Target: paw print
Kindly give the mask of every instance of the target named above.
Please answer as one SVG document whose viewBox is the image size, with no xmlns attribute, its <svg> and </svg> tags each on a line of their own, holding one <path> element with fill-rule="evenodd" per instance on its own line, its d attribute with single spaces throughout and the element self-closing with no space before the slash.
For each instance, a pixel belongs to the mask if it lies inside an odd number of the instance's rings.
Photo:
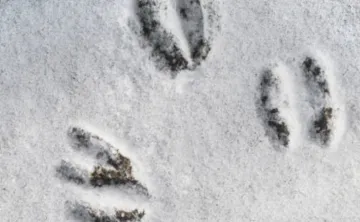
<svg viewBox="0 0 360 222">
<path fill-rule="evenodd" d="M 201 64 L 207 57 L 211 49 L 212 44 L 216 31 L 220 29 L 219 20 L 219 16 L 217 10 L 213 1 L 207 1 L 204 3 L 199 0 L 176 0 L 167 5 L 155 0 L 136 0 L 136 12 L 140 28 L 140 34 L 148 43 L 152 50 L 152 56 L 156 62 L 159 69 L 169 69 L 175 78 L 177 72 L 187 69 L 192 70 Z M 178 40 L 182 38 L 171 31 L 165 28 L 163 23 L 160 19 L 160 15 L 165 12 L 170 11 L 169 8 L 175 13 L 175 17 L 180 21 L 182 34 L 186 40 L 186 44 L 181 45 Z"/>
<path fill-rule="evenodd" d="M 340 140 L 342 134 L 341 129 L 344 122 L 344 110 L 337 93 L 334 83 L 334 75 L 330 66 L 331 61 L 320 55 L 306 55 L 297 67 L 303 80 L 304 85 L 294 80 L 291 74 L 296 73 L 296 69 L 292 70 L 285 65 L 280 63 L 275 64 L 274 66 L 263 71 L 261 77 L 260 86 L 259 113 L 264 123 L 267 134 L 275 146 L 277 150 L 284 150 L 290 147 L 297 146 L 298 137 L 301 137 L 300 130 L 304 124 L 309 138 L 323 147 L 328 147 L 333 145 Z M 307 99 L 303 101 L 309 104 L 303 104 L 310 107 L 310 112 L 303 116 L 301 122 L 299 119 L 299 113 L 298 109 L 295 105 L 297 87 L 302 87 L 306 90 Z M 300 138 L 305 141 L 308 138 Z"/>
<path fill-rule="evenodd" d="M 136 195 L 142 195 L 146 197 L 150 196 L 147 188 L 139 181 L 133 175 L 132 163 L 130 159 L 119 152 L 119 150 L 99 136 L 93 134 L 79 127 L 70 127 L 68 134 L 72 148 L 79 152 L 83 152 L 94 159 L 96 164 L 92 169 L 84 169 L 78 164 L 63 160 L 61 161 L 60 165 L 56 168 L 57 174 L 62 180 L 68 181 L 74 183 L 78 186 L 90 187 L 93 189 L 112 187 L 123 189 L 130 189 L 135 190 Z M 121 209 L 116 209 L 111 213 L 91 207 L 91 203 L 83 203 L 76 201 L 75 203 L 67 202 L 67 206 L 72 217 L 81 221 L 108 222 L 135 222 L 140 221 L 145 215 L 145 210 L 135 209 L 128 211 Z"/>
</svg>

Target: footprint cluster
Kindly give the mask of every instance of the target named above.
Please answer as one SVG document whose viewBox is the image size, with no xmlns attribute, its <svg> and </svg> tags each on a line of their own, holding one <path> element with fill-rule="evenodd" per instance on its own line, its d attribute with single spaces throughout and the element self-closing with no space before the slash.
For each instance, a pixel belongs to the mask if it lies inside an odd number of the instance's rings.
<svg viewBox="0 0 360 222">
<path fill-rule="evenodd" d="M 119 152 L 119 150 L 98 136 L 79 127 L 71 127 L 68 131 L 68 136 L 71 142 L 71 147 L 79 152 L 83 152 L 90 156 L 96 163 L 92 169 L 85 169 L 79 164 L 63 160 L 57 168 L 56 171 L 61 179 L 72 182 L 80 186 L 89 186 L 93 189 L 104 187 L 114 187 L 125 188 L 125 187 L 136 190 L 136 193 L 146 196 L 149 196 L 148 189 L 134 177 L 132 170 L 132 163 L 130 159 Z M 89 204 L 75 203 L 68 203 L 72 216 L 82 221 L 107 222 L 131 222 L 140 221 L 145 214 L 144 210 L 135 209 L 131 211 L 125 211 L 121 209 L 115 209 L 112 215 L 110 215 L 99 209 L 94 209 Z"/>
<path fill-rule="evenodd" d="M 340 112 L 336 103 L 336 94 L 329 81 L 332 75 L 328 68 L 314 56 L 306 56 L 297 68 L 305 79 L 305 86 L 313 114 L 310 119 L 298 119 L 293 90 L 302 84 L 295 84 L 290 77 L 292 71 L 282 64 L 278 64 L 262 71 L 259 89 L 258 112 L 263 121 L 266 133 L 274 144 L 277 150 L 282 151 L 297 145 L 301 124 L 307 123 L 307 131 L 316 142 L 323 146 L 329 146 L 336 136 L 337 120 Z M 174 78 L 181 70 L 192 70 L 201 65 L 207 58 L 213 46 L 215 29 L 221 29 L 214 21 L 220 16 L 212 6 L 213 0 L 204 1 L 198 0 L 173 0 L 171 6 L 181 26 L 181 37 L 165 27 L 161 20 L 161 14 L 163 10 L 160 0 L 135 0 L 136 14 L 140 27 L 140 34 L 146 41 L 151 49 L 151 55 L 160 70 L 170 70 Z M 107 189 L 114 188 L 135 190 L 137 195 L 141 195 L 149 198 L 150 194 L 147 187 L 133 175 L 132 160 L 123 154 L 113 145 L 100 136 L 77 126 L 68 128 L 67 135 L 70 141 L 70 146 L 78 152 L 85 153 L 94 163 L 91 168 L 87 168 L 79 163 L 62 160 L 56 169 L 58 177 L 77 186 L 92 189 Z M 66 202 L 70 213 L 75 220 L 86 222 L 138 222 L 142 220 L 146 213 L 144 209 L 133 209 L 129 210 L 115 209 L 111 212 L 93 207 L 91 203 L 77 202 Z M 186 44 L 180 44 L 179 40 L 184 36 Z"/>
<path fill-rule="evenodd" d="M 173 78 L 182 70 L 193 70 L 204 62 L 210 53 L 216 30 L 220 30 L 219 17 L 213 0 L 206 1 L 198 0 L 134 0 L 137 20 L 140 29 L 138 33 L 151 49 L 151 55 L 158 69 L 170 71 Z M 124 155 L 115 147 L 96 134 L 79 127 L 70 127 L 67 132 L 71 147 L 80 153 L 85 153 L 93 163 L 91 168 L 75 161 L 62 160 L 56 168 L 58 177 L 79 187 L 90 189 L 110 189 L 115 187 L 135 190 L 137 195 L 150 197 L 147 187 L 134 176 L 132 162 L 130 158 Z M 73 217 L 80 221 L 105 222 L 133 222 L 142 220 L 146 212 L 142 209 L 134 209 L 127 211 L 120 209 L 115 209 L 111 212 L 92 207 L 92 203 L 76 202 L 67 202 L 69 211 Z M 175 33 L 165 26 L 162 16 L 172 12 L 171 16 L 178 20 L 181 30 Z"/>
<path fill-rule="evenodd" d="M 303 119 L 299 121 L 296 108 L 293 104 L 294 102 L 293 90 L 298 86 L 302 85 L 298 83 L 294 84 L 292 78 L 287 78 L 291 73 L 286 68 L 282 68 L 277 65 L 273 68 L 264 70 L 261 76 L 260 87 L 259 111 L 264 123 L 267 134 L 277 147 L 281 149 L 286 149 L 292 146 L 296 146 L 295 141 L 299 136 L 300 124 L 306 124 L 308 133 L 307 133 L 314 141 L 322 146 L 328 147 L 336 136 L 338 118 L 341 111 L 335 101 L 336 101 L 334 89 L 330 87 L 329 80 L 333 77 L 330 69 L 324 64 L 319 62 L 320 60 L 314 56 L 307 56 L 300 64 L 298 68 L 303 77 L 308 97 L 312 113 L 311 118 L 307 120 Z M 303 140 L 307 138 L 300 138 Z"/>
<path fill-rule="evenodd" d="M 200 0 L 177 0 L 173 2 L 173 6 L 176 13 L 175 17 L 179 19 L 181 26 L 183 36 L 185 36 L 188 48 L 180 47 L 180 44 L 175 40 L 181 38 L 169 30 L 164 27 L 160 20 L 160 12 L 162 11 L 160 8 L 161 3 L 156 0 L 137 0 L 136 8 L 138 20 L 141 28 L 141 34 L 148 43 L 152 49 L 152 56 L 160 69 L 169 69 L 176 77 L 176 73 L 182 70 L 189 69 L 191 70 L 202 63 L 207 57 L 211 49 L 211 33 L 205 28 L 205 24 L 210 25 L 209 16 L 214 16 L 215 10 L 208 10 Z M 190 55 L 187 57 L 185 51 L 189 51 Z"/>
</svg>

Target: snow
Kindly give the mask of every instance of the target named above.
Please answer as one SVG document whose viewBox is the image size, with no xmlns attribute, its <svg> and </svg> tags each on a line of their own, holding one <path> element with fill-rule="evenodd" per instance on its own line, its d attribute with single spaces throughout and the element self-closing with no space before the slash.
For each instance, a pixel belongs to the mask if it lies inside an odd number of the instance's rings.
<svg viewBox="0 0 360 222">
<path fill-rule="evenodd" d="M 176 79 L 171 79 L 170 73 L 158 70 L 150 56 L 150 47 L 144 47 L 133 23 L 135 19 L 131 0 L 117 1 L 58 1 L 52 0 L 38 1 L 0 0 L 0 144 L 0 220 L 5 222 L 46 221 L 73 221 L 66 213 L 66 202 L 73 200 L 85 201 L 102 208 L 111 208 L 115 205 L 131 208 L 137 205 L 147 211 L 144 221 L 359 221 L 360 192 L 359 185 L 360 155 L 359 125 L 360 53 L 360 4 L 353 0 L 336 1 L 330 0 L 262 0 L 248 1 L 227 0 L 220 4 L 221 28 L 214 38 L 213 48 L 205 62 L 193 71 L 181 71 Z M 306 90 L 300 80 L 299 65 L 307 51 L 313 53 L 320 52 L 326 55 L 323 62 L 332 75 L 329 79 L 334 95 L 332 103 L 340 110 L 332 148 L 323 147 L 301 134 L 302 141 L 289 152 L 278 152 L 265 134 L 265 128 L 257 112 L 258 89 L 261 71 L 274 61 L 282 61 L 287 67 L 287 71 L 294 74 L 294 85 L 299 90 L 295 95 L 294 114 L 298 111 L 304 134 L 311 109 L 308 105 L 299 106 L 306 100 Z M 122 191 L 85 189 L 59 179 L 56 175 L 55 169 L 62 159 L 70 159 L 77 154 L 71 147 L 66 135 L 69 126 L 76 122 L 81 122 L 114 143 L 135 161 L 136 174 L 149 188 L 152 197 L 145 201 L 137 195 L 128 195 Z"/>
</svg>

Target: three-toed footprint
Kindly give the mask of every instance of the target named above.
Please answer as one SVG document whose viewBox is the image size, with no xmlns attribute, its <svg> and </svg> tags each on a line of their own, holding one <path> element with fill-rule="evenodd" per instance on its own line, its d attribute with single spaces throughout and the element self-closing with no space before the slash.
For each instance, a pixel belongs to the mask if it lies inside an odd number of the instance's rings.
<svg viewBox="0 0 360 222">
<path fill-rule="evenodd" d="M 130 189 L 136 192 L 132 195 L 141 195 L 149 198 L 148 189 L 139 181 L 133 175 L 132 162 L 129 158 L 120 153 L 119 150 L 99 136 L 94 134 L 79 127 L 71 127 L 68 131 L 68 136 L 72 146 L 76 151 L 83 152 L 87 155 L 92 157 L 93 167 L 88 169 L 80 163 L 73 163 L 69 161 L 62 160 L 56 170 L 59 177 L 67 181 L 73 182 L 79 186 L 89 187 L 94 190 L 104 187 L 118 187 L 122 189 Z M 92 207 L 90 203 L 84 203 L 80 201 L 70 202 L 66 202 L 70 213 L 75 219 L 82 221 L 105 222 L 128 222 L 139 221 L 144 217 L 145 213 L 144 209 L 133 209 L 128 211 L 123 209 L 116 209 L 112 212 L 108 212 Z"/>
<path fill-rule="evenodd" d="M 186 69 L 193 69 L 206 59 L 211 49 L 215 34 L 220 28 L 218 9 L 215 5 L 214 1 L 190 0 L 177 0 L 173 1 L 155 0 L 136 0 L 136 10 L 141 34 L 148 43 L 152 49 L 152 55 L 157 63 L 158 69 L 169 69 L 174 77 L 178 71 Z M 171 20 L 171 25 L 166 26 L 167 20 Z M 176 27 L 178 30 L 171 30 L 172 27 Z M 179 23 L 179 27 L 177 27 L 176 23 Z"/>
<path fill-rule="evenodd" d="M 298 68 L 304 79 L 307 98 L 303 102 L 309 103 L 310 111 L 312 115 L 301 116 L 302 120 L 299 120 L 299 114 L 294 104 L 296 100 L 295 96 L 297 87 L 302 86 L 299 81 L 295 83 L 291 74 L 296 73 L 296 70 L 291 71 L 286 65 L 279 63 L 263 71 L 260 83 L 260 88 L 259 111 L 264 123 L 267 134 L 273 142 L 277 150 L 286 150 L 287 148 L 297 146 L 298 139 L 305 140 L 307 138 L 301 138 L 300 132 L 303 124 L 307 126 L 308 135 L 321 146 L 329 147 L 339 140 L 342 134 L 341 129 L 344 122 L 344 110 L 337 96 L 337 93 L 333 83 L 334 76 L 328 60 L 319 54 L 304 57 Z M 311 119 L 305 119 L 309 116 Z"/>
</svg>

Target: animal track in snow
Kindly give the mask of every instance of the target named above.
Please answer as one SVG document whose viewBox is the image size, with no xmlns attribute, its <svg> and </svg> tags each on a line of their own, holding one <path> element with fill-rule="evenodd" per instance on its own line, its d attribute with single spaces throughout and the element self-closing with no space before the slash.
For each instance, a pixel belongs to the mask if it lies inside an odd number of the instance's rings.
<svg viewBox="0 0 360 222">
<path fill-rule="evenodd" d="M 310 128 L 309 130 L 312 138 L 316 139 L 322 145 L 328 146 L 333 141 L 339 139 L 341 132 L 341 125 L 343 121 L 343 111 L 341 108 L 339 101 L 336 97 L 337 92 L 335 91 L 332 80 L 334 79 L 331 68 L 326 64 L 326 60 L 318 56 L 318 58 L 314 56 L 307 56 L 304 60 L 301 66 L 302 71 L 306 79 L 306 87 L 308 91 L 309 100 L 314 111 L 314 117 L 311 121 Z"/>
<path fill-rule="evenodd" d="M 298 129 L 297 122 L 293 121 L 294 117 L 292 115 L 291 110 L 293 109 L 292 100 L 292 90 L 291 81 L 288 81 L 288 72 L 284 65 L 279 64 L 274 67 L 263 71 L 260 84 L 260 114 L 263 118 L 264 124 L 266 125 L 267 135 L 275 142 L 276 140 L 276 149 L 279 150 L 292 146 Z"/>
<path fill-rule="evenodd" d="M 182 24 L 182 28 L 185 35 L 187 39 L 189 45 L 192 61 L 198 65 L 206 58 L 210 50 L 210 45 L 207 40 L 205 36 L 205 29 L 203 9 L 200 0 L 177 0 L 177 11 L 180 16 Z"/>
<path fill-rule="evenodd" d="M 327 66 L 330 62 L 318 54 L 313 56 L 306 56 L 299 68 L 306 80 L 304 88 L 307 92 L 308 100 L 306 100 L 309 104 L 313 113 L 310 118 L 302 121 L 310 126 L 307 130 L 311 137 L 322 146 L 331 146 L 340 140 L 342 135 L 344 119 L 344 113 L 343 108 L 336 96 L 335 88 L 332 81 L 334 79 L 331 68 Z M 273 68 L 263 71 L 260 83 L 260 101 L 259 112 L 264 122 L 267 134 L 274 143 L 277 150 L 283 150 L 297 145 L 297 140 L 300 135 L 300 122 L 297 108 L 293 105 L 295 101 L 296 86 L 302 86 L 295 83 L 291 75 L 296 73 L 295 69 L 291 74 L 283 64 L 278 64 Z M 304 137 L 299 139 L 305 140 Z"/>
<path fill-rule="evenodd" d="M 220 29 L 219 21 L 219 17 L 212 1 L 207 1 L 204 3 L 200 0 L 177 0 L 169 4 L 156 0 L 137 0 L 136 8 L 138 20 L 140 24 L 141 34 L 148 42 L 152 49 L 152 55 L 155 59 L 159 69 L 169 69 L 176 77 L 176 73 L 185 69 L 193 69 L 206 59 L 210 51 L 214 36 L 215 30 Z M 172 13 L 175 20 L 179 20 L 181 28 L 180 34 L 166 28 L 163 21 L 161 21 L 161 14 Z M 171 20 L 173 27 L 176 22 Z M 186 43 L 180 44 L 181 40 Z M 166 6 L 162 7 L 164 3 Z M 185 40 L 181 37 L 184 36 Z"/>
<path fill-rule="evenodd" d="M 95 162 L 92 169 L 86 169 L 79 164 L 73 163 L 68 161 L 62 160 L 56 170 L 59 177 L 67 181 L 73 182 L 79 186 L 91 187 L 92 190 L 107 187 L 130 189 L 135 190 L 137 194 L 149 197 L 148 189 L 139 181 L 133 176 L 132 162 L 129 158 L 123 155 L 112 145 L 99 136 L 94 134 L 79 127 L 71 127 L 68 131 L 68 136 L 71 142 L 71 146 L 78 152 L 83 152 L 87 155 L 91 156 Z M 116 209 L 111 213 L 91 207 L 91 203 L 89 204 L 77 202 L 73 203 L 67 202 L 70 213 L 73 217 L 81 221 L 108 222 L 131 222 L 140 221 L 145 214 L 144 210 L 135 209 L 131 210 Z"/>
</svg>

